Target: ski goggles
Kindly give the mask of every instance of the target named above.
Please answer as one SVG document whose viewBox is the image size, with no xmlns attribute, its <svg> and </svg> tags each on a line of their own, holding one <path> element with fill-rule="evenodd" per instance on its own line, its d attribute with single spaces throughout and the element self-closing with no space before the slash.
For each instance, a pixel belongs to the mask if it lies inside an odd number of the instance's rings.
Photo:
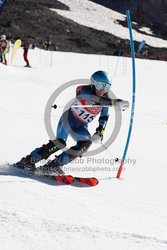
<svg viewBox="0 0 167 250">
<path fill-rule="evenodd" d="M 105 90 L 105 92 L 109 92 L 111 85 L 112 84 L 101 82 L 96 82 L 95 84 L 95 88 L 100 91 L 101 90 Z"/>
</svg>

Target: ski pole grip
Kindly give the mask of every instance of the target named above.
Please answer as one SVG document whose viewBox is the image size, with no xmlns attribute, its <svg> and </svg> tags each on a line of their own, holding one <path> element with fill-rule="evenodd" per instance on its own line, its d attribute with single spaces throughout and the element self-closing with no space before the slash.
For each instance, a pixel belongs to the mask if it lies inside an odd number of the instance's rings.
<svg viewBox="0 0 167 250">
<path fill-rule="evenodd" d="M 57 109 L 57 105 L 55 103 L 52 107 L 51 105 L 52 108 Z"/>
</svg>

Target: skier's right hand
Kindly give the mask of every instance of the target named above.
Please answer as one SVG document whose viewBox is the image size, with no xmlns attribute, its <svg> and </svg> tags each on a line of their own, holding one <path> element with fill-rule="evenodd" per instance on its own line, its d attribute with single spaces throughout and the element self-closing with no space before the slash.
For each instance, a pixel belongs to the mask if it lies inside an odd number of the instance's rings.
<svg viewBox="0 0 167 250">
<path fill-rule="evenodd" d="M 103 139 L 104 129 L 102 126 L 99 126 L 96 130 L 96 131 L 92 137 L 92 142 L 94 143 L 98 143 L 102 142 Z"/>
<path fill-rule="evenodd" d="M 116 99 L 112 100 L 112 106 L 113 106 L 117 109 L 123 111 L 124 111 L 129 108 L 129 102 L 121 99 Z"/>
</svg>

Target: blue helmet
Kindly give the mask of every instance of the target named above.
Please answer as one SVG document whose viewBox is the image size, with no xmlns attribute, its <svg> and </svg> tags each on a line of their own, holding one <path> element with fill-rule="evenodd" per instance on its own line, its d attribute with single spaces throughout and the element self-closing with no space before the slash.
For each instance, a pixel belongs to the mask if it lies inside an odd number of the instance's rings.
<svg viewBox="0 0 167 250">
<path fill-rule="evenodd" d="M 91 85 L 95 87 L 98 90 L 105 90 L 105 92 L 109 92 L 111 85 L 111 81 L 112 83 L 110 76 L 107 72 L 103 71 L 96 71 L 91 77 Z"/>
</svg>

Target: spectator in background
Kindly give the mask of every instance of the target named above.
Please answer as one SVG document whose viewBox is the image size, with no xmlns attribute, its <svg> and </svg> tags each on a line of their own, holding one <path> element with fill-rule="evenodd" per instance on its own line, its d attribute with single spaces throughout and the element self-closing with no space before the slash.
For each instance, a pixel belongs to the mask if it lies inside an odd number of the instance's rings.
<svg viewBox="0 0 167 250">
<path fill-rule="evenodd" d="M 147 48 L 145 49 L 144 50 L 142 54 L 142 56 L 144 59 L 148 59 L 148 54 L 149 52 Z"/>
<path fill-rule="evenodd" d="M 113 55 L 116 56 L 124 56 L 124 51 L 117 49 L 119 50 L 115 50 Z"/>
<path fill-rule="evenodd" d="M 43 44 L 43 49 L 47 50 L 51 50 L 52 43 L 50 39 L 47 39 Z"/>
<path fill-rule="evenodd" d="M 29 46 L 29 49 L 35 49 L 36 45 L 35 43 L 31 43 Z"/>
<path fill-rule="evenodd" d="M 32 49 L 35 49 L 36 45 L 35 43 L 32 43 Z"/>
<path fill-rule="evenodd" d="M 23 44 L 23 49 L 24 51 L 23 56 L 26 63 L 25 67 L 31 67 L 29 63 L 28 57 L 29 43 L 26 39 Z"/>
<path fill-rule="evenodd" d="M 161 52 L 159 52 L 158 57 L 158 59 L 162 61 L 166 61 L 166 58 L 165 53 Z"/>
<path fill-rule="evenodd" d="M 1 35 L 0 38 L 0 62 L 6 65 L 7 65 L 6 55 L 9 51 L 9 44 L 6 38 L 6 35 Z"/>
</svg>

